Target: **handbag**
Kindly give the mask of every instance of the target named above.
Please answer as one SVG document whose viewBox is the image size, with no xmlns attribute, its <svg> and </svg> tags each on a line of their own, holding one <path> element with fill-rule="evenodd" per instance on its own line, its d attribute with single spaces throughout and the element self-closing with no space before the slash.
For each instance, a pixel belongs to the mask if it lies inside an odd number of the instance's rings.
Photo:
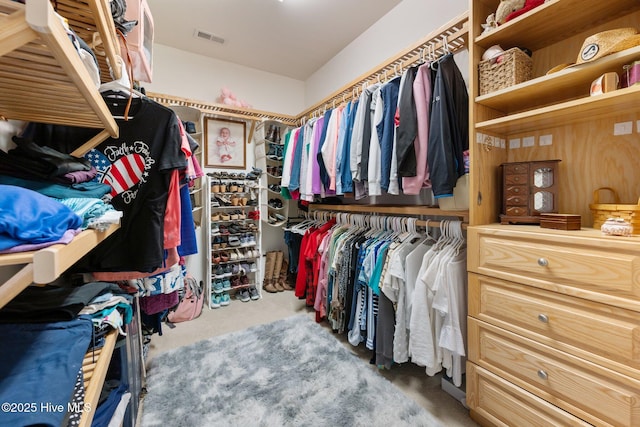
<svg viewBox="0 0 640 427">
<path fill-rule="evenodd" d="M 191 275 L 187 275 L 185 278 L 184 294 L 174 309 L 170 310 L 167 317 L 167 320 L 172 323 L 177 323 L 192 320 L 200 316 L 202 310 L 204 299 L 204 289 L 203 282 L 198 283 Z"/>
</svg>

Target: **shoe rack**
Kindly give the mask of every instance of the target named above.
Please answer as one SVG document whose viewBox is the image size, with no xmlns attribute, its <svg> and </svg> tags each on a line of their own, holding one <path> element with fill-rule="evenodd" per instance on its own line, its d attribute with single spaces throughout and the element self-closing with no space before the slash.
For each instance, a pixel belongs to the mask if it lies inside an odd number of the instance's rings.
<svg viewBox="0 0 640 427">
<path fill-rule="evenodd" d="M 207 303 L 209 308 L 214 309 L 229 305 L 233 301 L 247 302 L 261 298 L 261 285 L 259 275 L 259 261 L 261 257 L 261 247 L 260 243 L 261 227 L 259 207 L 260 203 L 259 176 L 252 172 L 248 174 L 242 173 L 213 172 L 207 175 L 207 197 L 209 205 L 209 230 L 208 234 L 209 264 L 207 271 Z"/>
<path fill-rule="evenodd" d="M 172 109 L 183 123 L 186 132 L 198 143 L 198 147 L 192 154 L 202 167 L 203 161 L 203 139 L 202 112 L 198 109 L 188 106 L 170 105 L 169 108 Z M 194 185 L 190 187 L 190 195 L 192 207 L 192 213 L 195 226 L 199 227 L 202 223 L 204 211 L 204 191 L 203 178 L 198 178 L 194 180 Z"/>
<path fill-rule="evenodd" d="M 285 146 L 283 137 L 286 131 L 286 127 L 282 123 L 276 122 L 270 122 L 266 124 L 265 142 L 267 171 L 266 169 L 267 183 L 267 214 L 263 221 L 273 227 L 282 227 L 287 221 L 288 205 L 289 201 L 282 196 L 280 184 L 281 184 L 282 171 Z"/>
</svg>

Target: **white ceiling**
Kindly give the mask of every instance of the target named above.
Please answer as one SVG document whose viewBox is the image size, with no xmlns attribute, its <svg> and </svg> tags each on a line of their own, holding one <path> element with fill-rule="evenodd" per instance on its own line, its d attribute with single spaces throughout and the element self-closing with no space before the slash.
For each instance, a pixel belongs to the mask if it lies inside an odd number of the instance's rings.
<svg viewBox="0 0 640 427">
<path fill-rule="evenodd" d="M 398 4 L 402 0 L 283 0 L 158 0 L 148 0 L 154 21 L 154 37 L 156 43 L 304 81 L 357 37 Z M 225 39 L 223 45 L 193 37 L 197 29 Z"/>
</svg>

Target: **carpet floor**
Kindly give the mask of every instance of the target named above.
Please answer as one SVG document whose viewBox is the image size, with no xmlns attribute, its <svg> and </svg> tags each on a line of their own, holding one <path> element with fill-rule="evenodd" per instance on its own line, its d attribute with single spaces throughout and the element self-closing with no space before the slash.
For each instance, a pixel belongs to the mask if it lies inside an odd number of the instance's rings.
<svg viewBox="0 0 640 427">
<path fill-rule="evenodd" d="M 405 395 L 394 385 L 378 373 L 375 368 L 345 349 L 330 332 L 303 314 L 201 341 L 165 352 L 154 357 L 147 368 L 147 390 L 141 420 L 141 427 L 166 426 L 212 427 L 217 426 L 410 426 L 443 426 L 431 414 Z"/>
</svg>

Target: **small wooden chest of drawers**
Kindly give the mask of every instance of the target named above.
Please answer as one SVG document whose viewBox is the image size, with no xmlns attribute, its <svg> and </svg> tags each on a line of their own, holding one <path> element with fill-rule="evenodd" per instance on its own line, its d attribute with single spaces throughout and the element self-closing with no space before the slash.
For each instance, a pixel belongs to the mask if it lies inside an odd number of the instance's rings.
<svg viewBox="0 0 640 427">
<path fill-rule="evenodd" d="M 557 213 L 557 172 L 557 167 L 559 160 L 506 163 L 502 165 L 503 179 L 503 211 L 500 217 L 502 224 L 517 223 L 535 224 L 540 223 L 540 213 Z"/>
</svg>

